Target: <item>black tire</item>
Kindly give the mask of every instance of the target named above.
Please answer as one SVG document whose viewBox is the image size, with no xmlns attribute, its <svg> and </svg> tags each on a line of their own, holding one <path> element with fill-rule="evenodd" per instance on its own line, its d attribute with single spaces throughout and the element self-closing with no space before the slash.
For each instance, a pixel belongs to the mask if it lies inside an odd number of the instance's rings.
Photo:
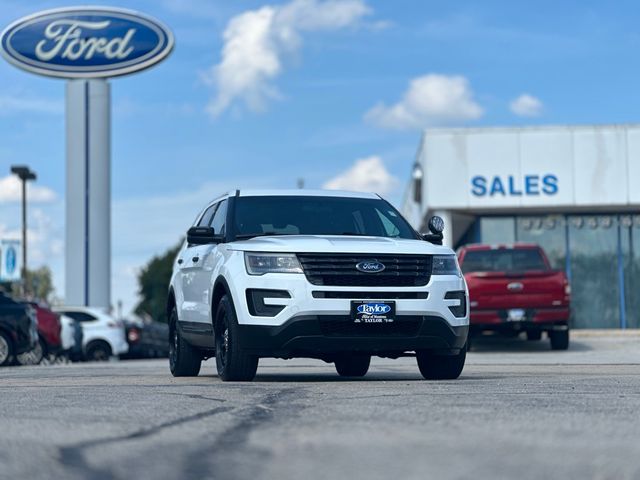
<svg viewBox="0 0 640 480">
<path fill-rule="evenodd" d="M 1 331 L 0 332 L 0 366 L 6 366 L 10 364 L 12 360 L 14 350 L 12 342 L 8 335 Z"/>
<path fill-rule="evenodd" d="M 219 377 L 224 381 L 252 381 L 256 375 L 259 359 L 257 356 L 247 354 L 240 346 L 239 331 L 236 313 L 231 301 L 227 295 L 224 295 L 220 301 L 216 312 L 215 335 L 216 364 Z"/>
<path fill-rule="evenodd" d="M 428 380 L 438 380 L 455 379 L 459 377 L 464 367 L 467 349 L 465 345 L 457 355 L 436 355 L 428 351 L 420 351 L 416 352 L 416 357 L 419 369 L 424 378 Z"/>
<path fill-rule="evenodd" d="M 541 340 L 542 336 L 542 331 L 538 330 L 531 330 L 526 332 L 526 336 L 528 341 L 537 341 Z"/>
<path fill-rule="evenodd" d="M 37 343 L 35 347 L 31 350 L 18 355 L 16 355 L 16 363 L 23 366 L 30 365 L 37 365 L 41 363 L 46 356 L 47 352 L 47 347 L 45 343 L 42 338 L 39 338 Z"/>
<path fill-rule="evenodd" d="M 549 337 L 552 350 L 567 350 L 569 347 L 569 330 L 564 330 L 560 331 L 549 331 Z"/>
<path fill-rule="evenodd" d="M 182 377 L 197 376 L 201 368 L 202 356 L 196 349 L 183 339 L 179 331 L 177 313 L 175 307 L 170 316 L 169 343 L 169 364 L 171 373 L 175 377 Z"/>
<path fill-rule="evenodd" d="M 371 357 L 370 355 L 346 354 L 336 358 L 335 363 L 336 372 L 342 377 L 364 377 L 368 371 L 370 365 Z"/>
<path fill-rule="evenodd" d="M 85 358 L 87 361 L 100 362 L 107 362 L 112 355 L 112 351 L 110 345 L 103 341 L 96 341 L 89 344 L 86 349 Z"/>
</svg>

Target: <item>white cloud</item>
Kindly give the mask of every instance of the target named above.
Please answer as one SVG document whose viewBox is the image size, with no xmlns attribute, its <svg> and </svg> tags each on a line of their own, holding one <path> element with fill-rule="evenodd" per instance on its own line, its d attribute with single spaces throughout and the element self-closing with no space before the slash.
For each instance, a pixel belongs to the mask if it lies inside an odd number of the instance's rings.
<svg viewBox="0 0 640 480">
<path fill-rule="evenodd" d="M 0 178 L 0 203 L 5 202 L 14 202 L 21 201 L 22 195 L 22 183 L 16 175 L 9 175 L 4 177 Z M 33 184 L 33 182 L 27 182 L 27 198 L 29 202 L 48 203 L 56 200 L 57 196 L 55 192 L 49 188 Z"/>
<path fill-rule="evenodd" d="M 32 95 L 16 94 L 13 95 L 5 94 L 0 96 L 0 115 L 6 115 L 20 112 L 45 114 L 62 115 L 64 111 L 64 106 L 63 101 L 59 100 L 42 98 L 36 97 Z"/>
<path fill-rule="evenodd" d="M 385 167 L 382 160 L 379 156 L 370 156 L 355 161 L 352 167 L 326 182 L 322 187 L 328 189 L 372 192 L 383 194 L 387 194 L 393 191 L 397 187 L 399 183 L 398 179 L 389 173 Z"/>
<path fill-rule="evenodd" d="M 529 94 L 525 93 L 513 100 L 510 104 L 510 110 L 516 115 L 524 117 L 532 117 L 539 116 L 543 110 L 543 103 L 537 98 Z"/>
<path fill-rule="evenodd" d="M 284 59 L 300 49 L 302 42 L 301 33 L 315 31 L 328 31 L 344 28 L 355 24 L 371 11 L 363 0 L 294 0 L 289 3 L 279 6 L 267 6 L 239 14 L 230 20 L 223 34 L 222 58 L 219 64 L 213 66 L 204 75 L 204 81 L 217 89 L 217 93 L 207 106 L 207 111 L 214 116 L 218 116 L 236 101 L 243 101 L 248 108 L 254 111 L 263 110 L 269 100 L 280 98 L 280 94 L 272 82 L 282 72 Z"/>
<path fill-rule="evenodd" d="M 383 128 L 402 129 L 423 128 L 429 126 L 462 122 L 477 119 L 482 116 L 483 110 L 473 97 L 473 93 L 466 78 L 462 76 L 452 76 L 437 74 L 429 74 L 412 79 L 407 90 L 400 101 L 390 106 L 380 103 L 374 107 L 365 114 L 365 119 L 370 122 Z"/>
</svg>

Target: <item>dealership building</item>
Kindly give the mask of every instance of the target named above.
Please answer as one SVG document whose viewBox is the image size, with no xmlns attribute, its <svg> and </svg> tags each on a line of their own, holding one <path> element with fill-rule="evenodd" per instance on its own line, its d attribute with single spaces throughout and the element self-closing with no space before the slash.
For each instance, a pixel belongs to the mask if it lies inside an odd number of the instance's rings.
<svg viewBox="0 0 640 480">
<path fill-rule="evenodd" d="M 564 126 L 542 127 L 430 129 L 424 132 L 403 202 L 403 212 L 415 227 L 423 231 L 430 215 L 441 215 L 446 223 L 445 242 L 454 248 L 471 243 L 506 244 L 517 242 L 535 242 L 544 248 L 554 268 L 565 270 L 571 283 L 573 304 L 572 325 L 576 328 L 640 328 L 640 125 L 604 125 L 600 126 Z"/>
</svg>

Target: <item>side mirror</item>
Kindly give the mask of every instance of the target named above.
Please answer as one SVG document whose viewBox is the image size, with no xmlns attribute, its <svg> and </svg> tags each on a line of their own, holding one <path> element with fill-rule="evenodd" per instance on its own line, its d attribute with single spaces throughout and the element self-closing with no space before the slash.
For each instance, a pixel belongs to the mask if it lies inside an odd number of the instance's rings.
<svg viewBox="0 0 640 480">
<path fill-rule="evenodd" d="M 187 233 L 187 240 L 188 244 L 196 245 L 215 244 L 220 243 L 224 240 L 222 235 L 216 235 L 214 229 L 211 227 L 198 226 L 190 227 Z"/>
<path fill-rule="evenodd" d="M 444 221 L 441 217 L 437 216 L 432 216 L 428 223 L 428 227 L 430 232 L 422 234 L 423 239 L 433 244 L 439 245 L 443 245 L 443 231 L 445 226 Z"/>
<path fill-rule="evenodd" d="M 429 221 L 428 223 L 428 227 L 431 233 L 436 234 L 442 234 L 443 231 L 445 227 L 444 221 L 441 217 L 437 216 L 432 216 Z"/>
</svg>

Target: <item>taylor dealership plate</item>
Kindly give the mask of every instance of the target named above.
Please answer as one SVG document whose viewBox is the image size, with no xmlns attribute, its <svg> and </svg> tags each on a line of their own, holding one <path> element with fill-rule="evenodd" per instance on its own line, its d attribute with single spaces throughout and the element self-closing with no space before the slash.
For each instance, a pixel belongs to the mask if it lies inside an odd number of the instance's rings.
<svg viewBox="0 0 640 480">
<path fill-rule="evenodd" d="M 351 301 L 351 317 L 355 323 L 391 323 L 395 321 L 396 305 L 394 301 L 380 301 L 376 302 L 372 301 Z"/>
</svg>

